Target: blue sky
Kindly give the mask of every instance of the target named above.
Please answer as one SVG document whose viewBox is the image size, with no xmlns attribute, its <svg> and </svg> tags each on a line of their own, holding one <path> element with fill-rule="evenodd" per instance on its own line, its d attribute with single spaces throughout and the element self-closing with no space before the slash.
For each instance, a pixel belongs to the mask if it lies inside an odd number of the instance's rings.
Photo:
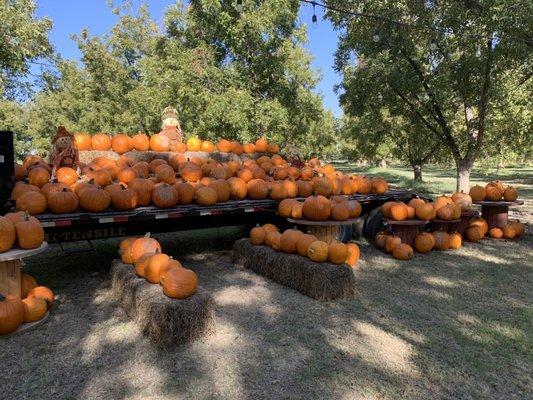
<svg viewBox="0 0 533 400">
<path fill-rule="evenodd" d="M 70 39 L 70 35 L 80 32 L 83 28 L 88 27 L 93 34 L 101 34 L 106 32 L 117 22 L 117 17 L 113 15 L 105 0 L 37 0 L 38 8 L 37 13 L 39 17 L 48 16 L 53 20 L 54 25 L 50 38 L 57 51 L 65 58 L 74 59 L 80 59 L 80 54 L 74 42 Z M 320 71 L 322 78 L 316 89 L 323 95 L 325 106 L 332 110 L 337 117 L 341 115 L 337 97 L 333 90 L 334 85 L 340 81 L 339 75 L 333 70 L 334 54 L 337 44 L 337 34 L 328 21 L 322 20 L 323 10 L 317 7 L 316 11 L 319 21 L 316 27 L 311 25 L 312 11 L 312 6 L 303 4 L 300 13 L 300 20 L 308 25 L 309 42 L 307 47 L 314 57 L 313 67 Z M 161 22 L 165 7 L 174 2 L 171 0 L 148 0 L 150 12 L 155 21 Z"/>
</svg>

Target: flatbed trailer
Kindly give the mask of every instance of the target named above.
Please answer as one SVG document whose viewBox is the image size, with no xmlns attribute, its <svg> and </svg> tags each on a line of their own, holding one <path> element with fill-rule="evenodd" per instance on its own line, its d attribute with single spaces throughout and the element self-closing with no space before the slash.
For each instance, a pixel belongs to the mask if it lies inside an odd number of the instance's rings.
<svg viewBox="0 0 533 400">
<path fill-rule="evenodd" d="M 243 200 L 218 203 L 212 206 L 184 205 L 163 209 L 152 206 L 137 208 L 131 211 L 108 210 L 102 213 L 94 213 L 80 212 L 65 214 L 44 214 L 35 216 L 41 221 L 45 231 L 46 239 L 49 243 L 56 243 L 86 240 L 94 240 L 115 237 L 143 234 L 147 232 L 157 233 L 242 225 L 252 226 L 257 223 L 274 222 L 281 224 L 286 223 L 275 215 L 279 202 L 274 200 Z M 387 201 L 396 199 L 407 201 L 416 195 L 412 191 L 402 190 L 390 190 L 384 195 L 354 195 L 349 197 L 360 202 L 363 207 L 363 213 L 367 214 Z"/>
</svg>

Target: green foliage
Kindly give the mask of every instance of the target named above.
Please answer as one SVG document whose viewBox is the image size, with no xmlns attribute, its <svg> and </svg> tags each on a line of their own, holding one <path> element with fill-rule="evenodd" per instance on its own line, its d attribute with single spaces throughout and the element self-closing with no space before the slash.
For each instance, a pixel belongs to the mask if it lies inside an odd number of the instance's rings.
<svg viewBox="0 0 533 400">
<path fill-rule="evenodd" d="M 497 129 L 493 129 L 494 110 L 511 94 L 506 83 L 510 79 L 515 82 L 527 80 L 531 75 L 531 31 L 530 16 L 533 10 L 532 2 L 522 0 L 504 1 L 430 2 L 408 1 L 403 2 L 368 0 L 361 1 L 329 0 L 328 5 L 381 16 L 430 28 L 417 29 L 398 25 L 387 19 L 357 18 L 346 14 L 328 13 L 329 17 L 337 28 L 343 29 L 336 57 L 336 67 L 343 75 L 341 101 L 347 114 L 359 117 L 372 113 L 372 109 L 384 107 L 393 115 L 401 116 L 414 126 L 423 125 L 433 138 L 448 148 L 457 166 L 467 176 L 472 164 L 482 153 L 483 147 L 490 136 L 497 142 Z"/>
<path fill-rule="evenodd" d="M 43 89 L 25 109 L 29 116 L 28 128 L 34 138 L 49 138 L 60 124 L 73 131 L 96 131 L 133 133 L 138 131 L 153 132 L 161 130 L 160 112 L 169 104 L 176 107 L 186 136 L 195 135 L 209 139 L 225 138 L 251 141 L 263 135 L 282 144 L 295 144 L 310 152 L 308 139 L 327 142 L 332 136 L 333 128 L 332 115 L 324 110 L 320 96 L 312 92 L 316 81 L 309 55 L 303 46 L 306 39 L 305 28 L 297 23 L 298 7 L 291 1 L 271 0 L 263 2 L 245 1 L 243 13 L 236 12 L 232 1 L 193 1 L 187 9 L 179 2 L 168 8 L 164 18 L 164 32 L 159 29 L 144 5 L 134 14 L 127 8 L 115 9 L 120 18 L 116 26 L 105 36 L 93 36 L 87 29 L 74 37 L 82 54 L 81 65 L 60 59 L 55 63 L 60 77 L 48 76 L 43 79 Z M 34 142 L 39 153 L 46 150 L 46 139 Z"/>
<path fill-rule="evenodd" d="M 0 19 L 2 28 L 0 30 L 0 98 L 13 100 L 21 95 L 26 94 L 25 85 L 22 79 L 29 73 L 29 63 L 43 57 L 51 56 L 52 49 L 48 39 L 48 34 L 52 26 L 52 22 L 48 18 L 36 19 L 35 14 L 36 5 L 34 0 L 0 0 Z"/>
</svg>

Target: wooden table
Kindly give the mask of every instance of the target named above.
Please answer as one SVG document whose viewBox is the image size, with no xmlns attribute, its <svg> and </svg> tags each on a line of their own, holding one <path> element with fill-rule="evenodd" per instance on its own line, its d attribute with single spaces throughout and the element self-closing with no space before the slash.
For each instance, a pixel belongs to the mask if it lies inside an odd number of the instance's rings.
<svg viewBox="0 0 533 400">
<path fill-rule="evenodd" d="M 510 206 L 517 205 L 522 205 L 525 203 L 521 200 L 517 200 L 513 202 L 501 201 L 479 201 L 474 203 L 481 205 L 481 215 L 487 222 L 489 229 L 497 227 L 502 229 L 508 222 L 508 211 Z"/>
<path fill-rule="evenodd" d="M 419 220 L 417 219 L 400 221 L 396 221 L 388 219 L 383 219 L 383 223 L 387 228 L 391 232 L 396 235 L 400 237 L 402 242 L 407 244 L 414 248 L 414 239 L 429 222 L 430 221 Z"/>
<path fill-rule="evenodd" d="M 343 221 L 335 221 L 331 220 L 323 221 L 314 221 L 302 219 L 297 219 L 287 218 L 287 222 L 308 227 L 306 233 L 313 234 L 319 240 L 329 243 L 340 241 L 345 226 L 353 225 L 359 222 L 361 218 L 354 218 Z"/>
<path fill-rule="evenodd" d="M 429 230 L 433 232 L 433 231 L 437 231 L 452 232 L 457 231 L 457 226 L 461 223 L 461 219 L 447 220 L 434 219 L 430 221 L 429 226 Z"/>
<path fill-rule="evenodd" d="M 37 249 L 26 250 L 15 248 L 3 253 L 0 253 L 0 293 L 5 296 L 9 295 L 21 298 L 21 259 L 43 252 L 48 246 L 46 242 L 44 242 Z M 30 323 L 23 323 L 12 335 L 32 328 L 44 322 L 48 316 L 48 312 L 41 320 Z"/>
</svg>

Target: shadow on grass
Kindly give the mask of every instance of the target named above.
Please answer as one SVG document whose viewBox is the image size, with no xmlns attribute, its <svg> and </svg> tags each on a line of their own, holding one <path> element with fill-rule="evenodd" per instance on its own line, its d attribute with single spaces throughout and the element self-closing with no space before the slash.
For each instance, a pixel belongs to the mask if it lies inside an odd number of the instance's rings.
<svg viewBox="0 0 533 400">
<path fill-rule="evenodd" d="M 247 271 L 238 270 L 231 264 L 228 249 L 242 231 L 226 230 L 217 235 L 204 233 L 160 235 L 164 250 L 183 260 L 185 265 L 198 273 L 202 285 L 214 295 L 216 303 L 216 333 L 208 339 L 182 346 L 171 352 L 157 352 L 120 312 L 111 297 L 107 275 L 111 259 L 116 255 L 117 241 L 98 242 L 98 253 L 80 259 L 66 258 L 55 250 L 47 257 L 30 261 L 28 268 L 38 279 L 56 289 L 62 302 L 48 323 L 39 330 L 6 340 L 8 350 L 0 353 L 0 362 L 8 371 L 5 386 L 15 398 L 32 398 L 35 393 L 47 398 L 229 398 L 233 399 L 336 398 L 424 399 L 429 398 L 527 398 L 531 393 L 531 343 L 527 340 L 531 330 L 531 247 L 533 240 L 526 237 L 523 242 L 484 241 L 476 245 L 468 244 L 460 251 L 419 255 L 409 262 L 399 262 L 368 246 L 362 246 L 362 263 L 356 274 L 361 298 L 328 303 L 318 302 Z M 32 373 L 41 366 L 48 366 L 46 373 Z"/>
</svg>

